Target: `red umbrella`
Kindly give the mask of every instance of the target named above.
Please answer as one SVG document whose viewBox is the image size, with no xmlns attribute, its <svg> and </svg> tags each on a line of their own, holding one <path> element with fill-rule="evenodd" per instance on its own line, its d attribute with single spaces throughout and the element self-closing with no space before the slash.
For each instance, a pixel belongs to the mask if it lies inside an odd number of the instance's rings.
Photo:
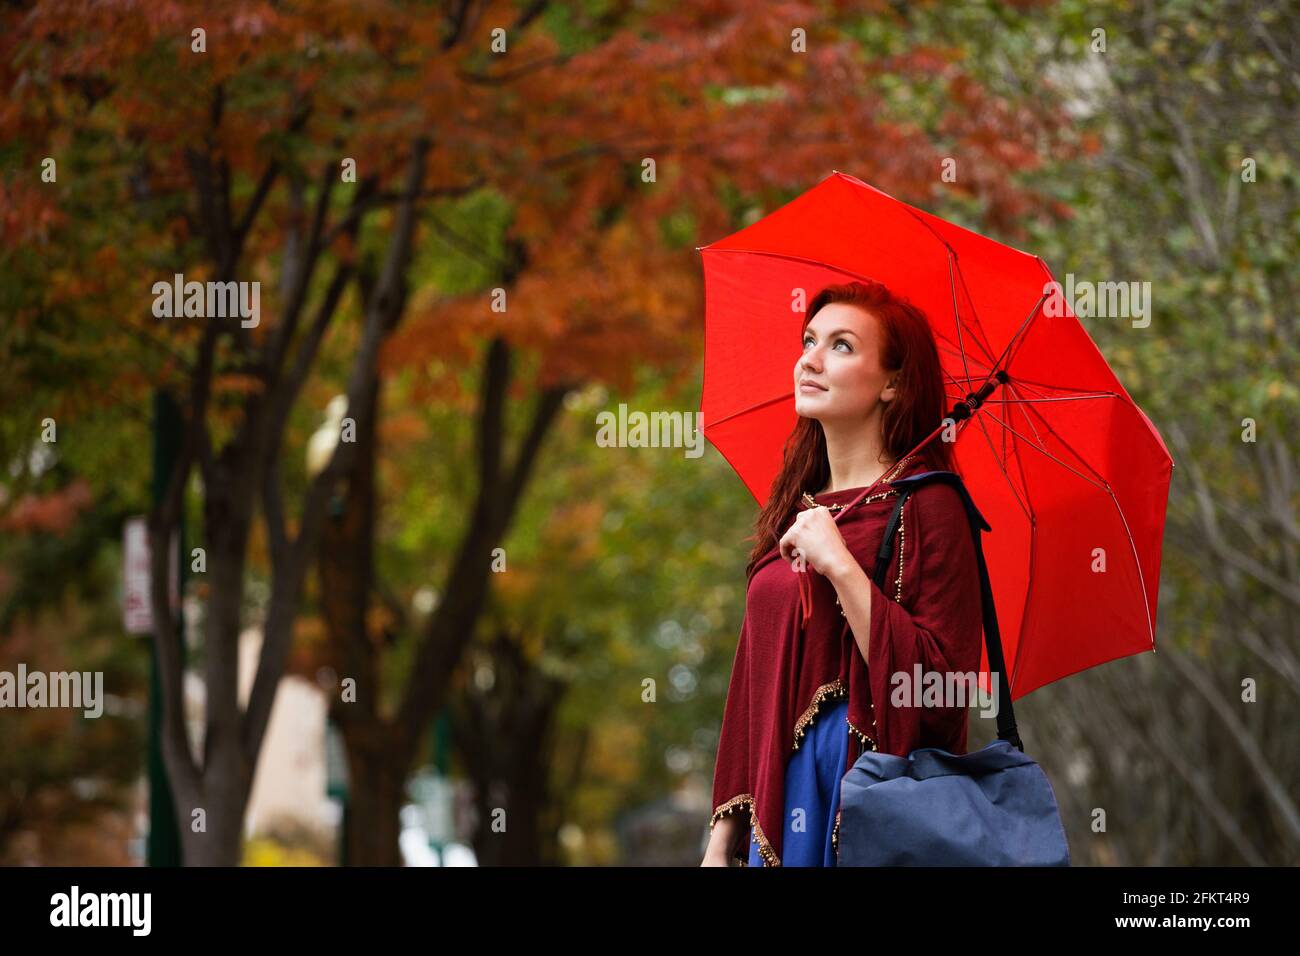
<svg viewBox="0 0 1300 956">
<path fill-rule="evenodd" d="M 1087 667 L 1154 648 L 1162 538 L 1173 461 L 1155 427 L 1125 390 L 1065 301 L 1063 317 L 1043 314 L 1052 275 L 1043 260 L 935 217 L 837 171 L 791 202 L 731 236 L 701 248 L 705 281 L 705 365 L 701 406 L 704 434 L 729 462 L 762 506 L 781 464 L 783 447 L 796 422 L 791 372 L 799 352 L 804 303 L 828 284 L 875 278 L 925 311 L 936 334 L 950 399 L 961 416 L 955 454 L 965 482 L 993 531 L 983 538 L 1014 698 Z"/>
</svg>

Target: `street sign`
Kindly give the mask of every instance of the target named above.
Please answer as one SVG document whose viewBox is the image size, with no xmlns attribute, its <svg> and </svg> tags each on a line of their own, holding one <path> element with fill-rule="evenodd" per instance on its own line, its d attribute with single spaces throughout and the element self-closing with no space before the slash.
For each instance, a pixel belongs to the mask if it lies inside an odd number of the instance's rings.
<svg viewBox="0 0 1300 956">
<path fill-rule="evenodd" d="M 123 625 L 126 632 L 134 634 L 153 634 L 153 622 L 150 589 L 150 555 L 147 519 L 143 516 L 132 516 L 125 521 L 123 529 Z M 178 555 L 179 535 L 174 533 L 171 540 L 171 552 L 168 564 L 170 571 L 170 599 L 172 611 L 177 612 L 180 608 Z"/>
</svg>

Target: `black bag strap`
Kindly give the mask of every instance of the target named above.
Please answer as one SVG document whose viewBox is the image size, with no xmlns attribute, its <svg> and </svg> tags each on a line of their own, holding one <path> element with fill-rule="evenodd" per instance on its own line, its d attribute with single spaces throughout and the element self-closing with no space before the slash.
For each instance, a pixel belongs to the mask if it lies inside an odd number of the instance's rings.
<svg viewBox="0 0 1300 956">
<path fill-rule="evenodd" d="M 954 487 L 959 492 L 966 510 L 973 537 L 980 579 L 984 635 L 990 669 L 997 675 L 999 690 L 999 706 L 997 716 L 998 738 L 1009 741 L 1023 753 L 1024 748 L 1017 729 L 989 575 L 982 546 L 981 533 L 992 530 L 976 507 L 959 476 L 951 471 L 935 470 L 892 481 L 890 485 L 900 493 L 885 529 L 872 578 L 880 589 L 884 592 L 884 579 L 893 550 L 893 539 L 900 522 L 903 505 L 916 489 L 927 482 L 942 481 Z"/>
</svg>

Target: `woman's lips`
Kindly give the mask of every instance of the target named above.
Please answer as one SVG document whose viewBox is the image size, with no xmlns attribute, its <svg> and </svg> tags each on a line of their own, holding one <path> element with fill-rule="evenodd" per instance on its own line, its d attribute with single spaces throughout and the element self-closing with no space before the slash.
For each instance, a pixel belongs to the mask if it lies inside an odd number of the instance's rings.
<svg viewBox="0 0 1300 956">
<path fill-rule="evenodd" d="M 799 389 L 804 392 L 817 392 L 826 391 L 827 389 L 806 382 L 800 384 Z"/>
</svg>

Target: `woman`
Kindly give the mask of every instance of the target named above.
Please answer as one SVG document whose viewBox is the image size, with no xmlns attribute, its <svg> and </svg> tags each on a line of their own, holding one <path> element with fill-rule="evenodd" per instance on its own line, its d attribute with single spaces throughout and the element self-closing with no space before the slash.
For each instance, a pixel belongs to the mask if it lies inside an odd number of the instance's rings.
<svg viewBox="0 0 1300 956">
<path fill-rule="evenodd" d="M 981 660 L 981 604 L 974 544 L 959 492 L 942 482 L 923 485 L 906 502 L 883 593 L 869 577 L 896 494 L 891 481 L 927 470 L 954 470 L 950 435 L 933 436 L 947 410 L 942 371 L 931 326 L 921 312 L 874 281 L 826 287 L 812 300 L 803 327 L 802 351 L 793 368 L 797 424 L 786 445 L 784 463 L 756 524 L 757 540 L 749 561 L 746 608 L 724 712 L 714 780 L 710 839 L 702 865 L 835 866 L 840 780 L 865 748 L 904 756 L 926 745 L 966 753 L 966 706 L 914 706 L 910 683 L 920 672 L 978 672 Z M 798 574 L 806 572 L 813 603 L 805 624 Z M 837 522 L 833 516 L 867 488 L 872 491 Z"/>
</svg>

